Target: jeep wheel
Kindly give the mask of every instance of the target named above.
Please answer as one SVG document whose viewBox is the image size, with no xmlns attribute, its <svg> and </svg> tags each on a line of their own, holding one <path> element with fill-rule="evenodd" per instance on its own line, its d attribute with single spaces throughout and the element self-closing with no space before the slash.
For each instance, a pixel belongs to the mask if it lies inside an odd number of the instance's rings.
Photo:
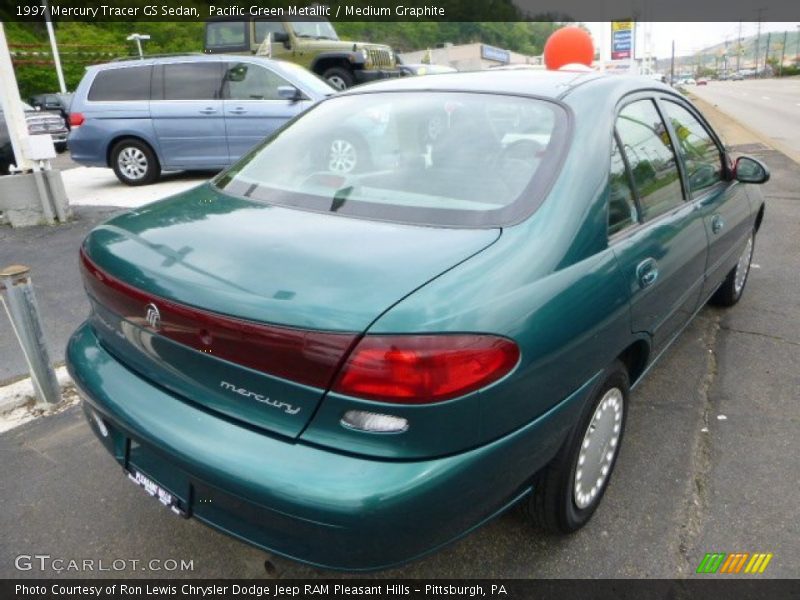
<svg viewBox="0 0 800 600">
<path fill-rule="evenodd" d="M 352 73 L 347 69 L 339 67 L 333 67 L 328 69 L 323 73 L 323 77 L 331 86 L 340 91 L 344 90 L 350 87 L 354 84 L 354 78 Z"/>
</svg>

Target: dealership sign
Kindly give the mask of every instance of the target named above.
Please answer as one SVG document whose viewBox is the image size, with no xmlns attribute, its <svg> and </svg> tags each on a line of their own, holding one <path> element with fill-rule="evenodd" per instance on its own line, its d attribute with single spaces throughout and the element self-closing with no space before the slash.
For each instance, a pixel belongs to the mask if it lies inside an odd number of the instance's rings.
<svg viewBox="0 0 800 600">
<path fill-rule="evenodd" d="M 611 23 L 612 33 L 611 60 L 631 59 L 633 55 L 632 51 L 633 47 L 633 21 L 615 21 Z"/>
</svg>

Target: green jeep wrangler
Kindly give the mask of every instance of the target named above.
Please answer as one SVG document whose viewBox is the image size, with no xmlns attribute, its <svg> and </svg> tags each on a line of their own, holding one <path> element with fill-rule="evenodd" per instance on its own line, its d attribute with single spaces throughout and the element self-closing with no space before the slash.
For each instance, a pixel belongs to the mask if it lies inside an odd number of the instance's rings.
<svg viewBox="0 0 800 600">
<path fill-rule="evenodd" d="M 324 19 L 297 21 L 274 19 L 251 19 L 247 21 L 224 19 L 212 19 L 205 22 L 204 53 L 250 54 L 263 53 L 272 57 L 297 63 L 309 69 L 326 80 L 334 87 L 341 90 L 356 84 L 385 78 L 403 76 L 393 51 L 389 46 L 340 40 L 330 22 Z M 271 48 L 266 48 L 264 43 L 268 35 L 271 35 Z"/>
</svg>

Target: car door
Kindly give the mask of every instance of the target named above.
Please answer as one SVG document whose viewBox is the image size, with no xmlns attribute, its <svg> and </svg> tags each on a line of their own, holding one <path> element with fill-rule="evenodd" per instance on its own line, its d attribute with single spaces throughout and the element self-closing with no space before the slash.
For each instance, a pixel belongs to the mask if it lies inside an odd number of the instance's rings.
<svg viewBox="0 0 800 600">
<path fill-rule="evenodd" d="M 278 87 L 294 85 L 265 65 L 256 64 L 249 62 L 228 62 L 226 67 L 223 96 L 223 102 L 226 126 L 228 151 L 230 162 L 235 161 L 291 118 L 306 109 L 312 102 L 306 99 L 296 101 L 279 98 Z"/>
<path fill-rule="evenodd" d="M 702 215 L 685 199 L 679 166 L 666 125 L 652 97 L 635 97 L 621 108 L 616 121 L 615 146 L 618 156 L 612 156 L 612 174 L 609 212 L 610 240 L 629 293 L 632 331 L 649 333 L 656 353 L 664 348 L 691 318 L 699 304 L 703 286 L 708 243 Z M 626 216 L 626 210 L 633 222 L 615 231 L 612 219 Z M 612 176 L 616 163 L 617 177 Z"/>
<path fill-rule="evenodd" d="M 726 155 L 717 137 L 699 115 L 686 104 L 676 98 L 663 97 L 658 100 L 669 120 L 694 208 L 702 214 L 709 241 L 709 250 L 703 298 L 708 297 L 716 290 L 736 263 L 752 225 L 750 204 L 743 185 L 728 177 L 725 163 Z"/>
<path fill-rule="evenodd" d="M 220 61 L 169 62 L 155 68 L 154 76 L 156 81 L 150 107 L 151 116 L 165 168 L 206 169 L 220 168 L 228 165 L 228 150 L 226 141 L 225 122 L 221 95 L 223 67 Z"/>
</svg>

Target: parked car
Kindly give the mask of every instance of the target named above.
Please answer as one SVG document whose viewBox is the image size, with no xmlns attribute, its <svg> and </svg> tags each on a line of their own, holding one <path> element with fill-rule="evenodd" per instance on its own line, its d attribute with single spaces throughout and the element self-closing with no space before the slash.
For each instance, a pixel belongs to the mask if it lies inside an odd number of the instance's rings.
<svg viewBox="0 0 800 600">
<path fill-rule="evenodd" d="M 128 185 L 143 185 L 155 182 L 163 170 L 219 170 L 229 165 L 292 118 L 316 102 L 335 92 L 328 84 L 301 67 L 290 63 L 257 57 L 217 55 L 186 55 L 115 62 L 89 67 L 77 89 L 72 103 L 70 145 L 72 159 L 81 164 L 112 168 L 120 181 Z"/>
<path fill-rule="evenodd" d="M 49 94 L 41 94 L 33 96 L 29 99 L 29 104 L 35 108 L 42 110 L 53 111 L 58 111 L 69 127 L 69 110 L 73 94 L 69 93 L 62 94 L 60 93 L 51 93 Z"/>
<path fill-rule="evenodd" d="M 743 74 L 737 72 L 732 74 L 729 79 L 732 81 L 740 81 L 744 80 L 744 75 L 741 75 Z"/>
<path fill-rule="evenodd" d="M 67 138 L 68 132 L 64 119 L 58 114 L 52 111 L 37 110 L 23 102 L 22 106 L 24 111 L 29 135 L 36 135 L 49 134 L 53 140 L 55 150 L 59 153 L 63 153 L 67 148 Z M 2 130 L 0 137 L 0 174 L 8 173 L 9 166 L 15 162 L 2 109 L 0 109 L 0 126 Z"/>
<path fill-rule="evenodd" d="M 457 72 L 457 69 L 446 65 L 442 65 L 418 63 L 401 63 L 397 66 L 405 75 L 412 76 L 416 76 L 448 73 Z"/>
<path fill-rule="evenodd" d="M 734 161 L 698 109 L 668 87 L 646 78 L 554 71 L 486 71 L 400 79 L 357 88 L 322 101 L 214 180 L 181 195 L 115 217 L 92 231 L 82 245 L 80 261 L 93 313 L 68 342 L 67 363 L 94 433 L 130 476 L 169 508 L 281 555 L 334 569 L 377 569 L 411 560 L 463 535 L 520 501 L 537 523 L 553 531 L 572 532 L 588 522 L 607 488 L 622 441 L 631 392 L 707 300 L 731 307 L 743 296 L 755 240 L 765 212 L 763 196 L 753 184 L 768 180 L 768 168 L 751 157 Z M 343 121 L 357 118 L 375 128 L 366 159 L 347 174 L 330 168 L 326 149 Z M 435 138 L 415 135 L 442 113 L 448 116 Z"/>
<path fill-rule="evenodd" d="M 708 79 L 705 78 L 701 78 L 696 81 L 696 85 L 701 86 L 709 85 L 708 84 Z"/>
<path fill-rule="evenodd" d="M 317 74 L 339 91 L 357 84 L 388 78 L 398 77 L 404 74 L 398 67 L 395 54 L 390 46 L 368 42 L 340 40 L 331 22 L 324 18 L 308 18 L 292 21 L 285 18 L 251 18 L 247 20 L 227 18 L 212 18 L 205 23 L 204 52 L 249 55 L 264 52 L 274 58 L 294 62 Z M 268 49 L 266 40 L 269 35 L 271 42 Z"/>
</svg>

